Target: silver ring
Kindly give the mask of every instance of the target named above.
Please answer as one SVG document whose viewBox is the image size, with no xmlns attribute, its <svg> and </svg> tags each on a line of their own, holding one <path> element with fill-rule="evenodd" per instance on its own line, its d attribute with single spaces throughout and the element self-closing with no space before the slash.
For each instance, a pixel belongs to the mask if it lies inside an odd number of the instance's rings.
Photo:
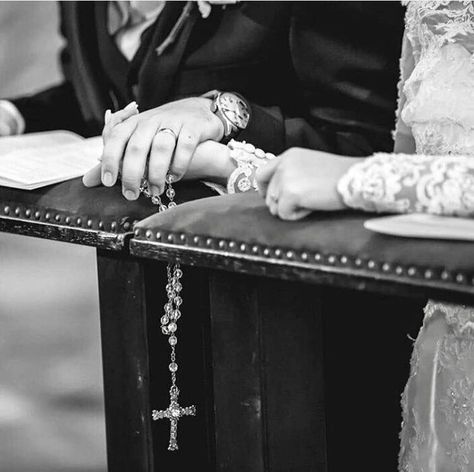
<svg viewBox="0 0 474 472">
<path fill-rule="evenodd" d="M 167 133 L 171 135 L 172 135 L 176 142 L 177 138 L 177 136 L 176 134 L 171 128 L 163 127 L 158 130 L 156 134 L 161 133 Z"/>
</svg>

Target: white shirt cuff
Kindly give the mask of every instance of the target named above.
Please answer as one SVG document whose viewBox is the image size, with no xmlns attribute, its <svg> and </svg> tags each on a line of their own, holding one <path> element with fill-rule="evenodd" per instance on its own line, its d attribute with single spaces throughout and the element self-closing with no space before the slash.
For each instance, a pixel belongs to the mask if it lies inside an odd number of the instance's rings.
<svg viewBox="0 0 474 472">
<path fill-rule="evenodd" d="M 23 117 L 15 105 L 9 101 L 5 100 L 0 100 L 0 109 L 4 110 L 10 117 L 11 121 L 11 135 L 19 135 L 24 133 L 25 129 L 25 121 Z"/>
</svg>

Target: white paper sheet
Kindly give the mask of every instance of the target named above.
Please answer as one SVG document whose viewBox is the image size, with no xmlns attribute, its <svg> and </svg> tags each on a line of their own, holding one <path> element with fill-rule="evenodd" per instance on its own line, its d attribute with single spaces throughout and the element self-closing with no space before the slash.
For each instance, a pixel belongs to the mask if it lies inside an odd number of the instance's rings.
<svg viewBox="0 0 474 472">
<path fill-rule="evenodd" d="M 55 131 L 46 133 L 39 133 L 15 137 L 0 138 L 0 185 L 10 187 L 29 190 L 72 179 L 81 176 L 97 164 L 102 152 L 102 137 L 84 139 L 73 133 L 61 131 Z"/>
<path fill-rule="evenodd" d="M 372 231 L 395 236 L 416 238 L 443 239 L 474 241 L 474 219 L 440 216 L 424 214 L 408 214 L 377 218 L 368 220 L 364 223 L 364 227 Z"/>
</svg>

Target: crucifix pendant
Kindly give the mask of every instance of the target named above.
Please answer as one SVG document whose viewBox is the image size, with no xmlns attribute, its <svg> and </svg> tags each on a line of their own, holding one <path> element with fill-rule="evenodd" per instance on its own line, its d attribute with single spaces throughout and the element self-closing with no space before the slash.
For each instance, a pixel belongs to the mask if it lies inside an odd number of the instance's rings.
<svg viewBox="0 0 474 472">
<path fill-rule="evenodd" d="M 171 423 L 170 428 L 170 437 L 168 450 L 174 451 L 178 450 L 177 435 L 177 428 L 179 419 L 184 416 L 196 416 L 196 408 L 194 405 L 187 407 L 181 407 L 178 402 L 179 390 L 176 386 L 173 385 L 170 390 L 170 406 L 165 410 L 153 410 L 152 413 L 153 420 L 157 420 L 165 418 L 169 419 Z"/>
</svg>

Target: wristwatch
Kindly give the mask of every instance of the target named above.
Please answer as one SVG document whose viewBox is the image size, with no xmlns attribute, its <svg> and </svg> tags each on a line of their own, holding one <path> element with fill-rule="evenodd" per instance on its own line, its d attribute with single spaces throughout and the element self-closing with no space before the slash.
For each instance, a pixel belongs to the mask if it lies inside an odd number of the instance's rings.
<svg viewBox="0 0 474 472">
<path fill-rule="evenodd" d="M 226 142 L 235 137 L 243 130 L 247 127 L 250 119 L 251 113 L 250 107 L 243 97 L 234 92 L 213 91 L 203 96 L 212 99 L 211 111 L 216 114 L 217 117 L 220 118 L 224 126 L 224 141 Z"/>
</svg>

